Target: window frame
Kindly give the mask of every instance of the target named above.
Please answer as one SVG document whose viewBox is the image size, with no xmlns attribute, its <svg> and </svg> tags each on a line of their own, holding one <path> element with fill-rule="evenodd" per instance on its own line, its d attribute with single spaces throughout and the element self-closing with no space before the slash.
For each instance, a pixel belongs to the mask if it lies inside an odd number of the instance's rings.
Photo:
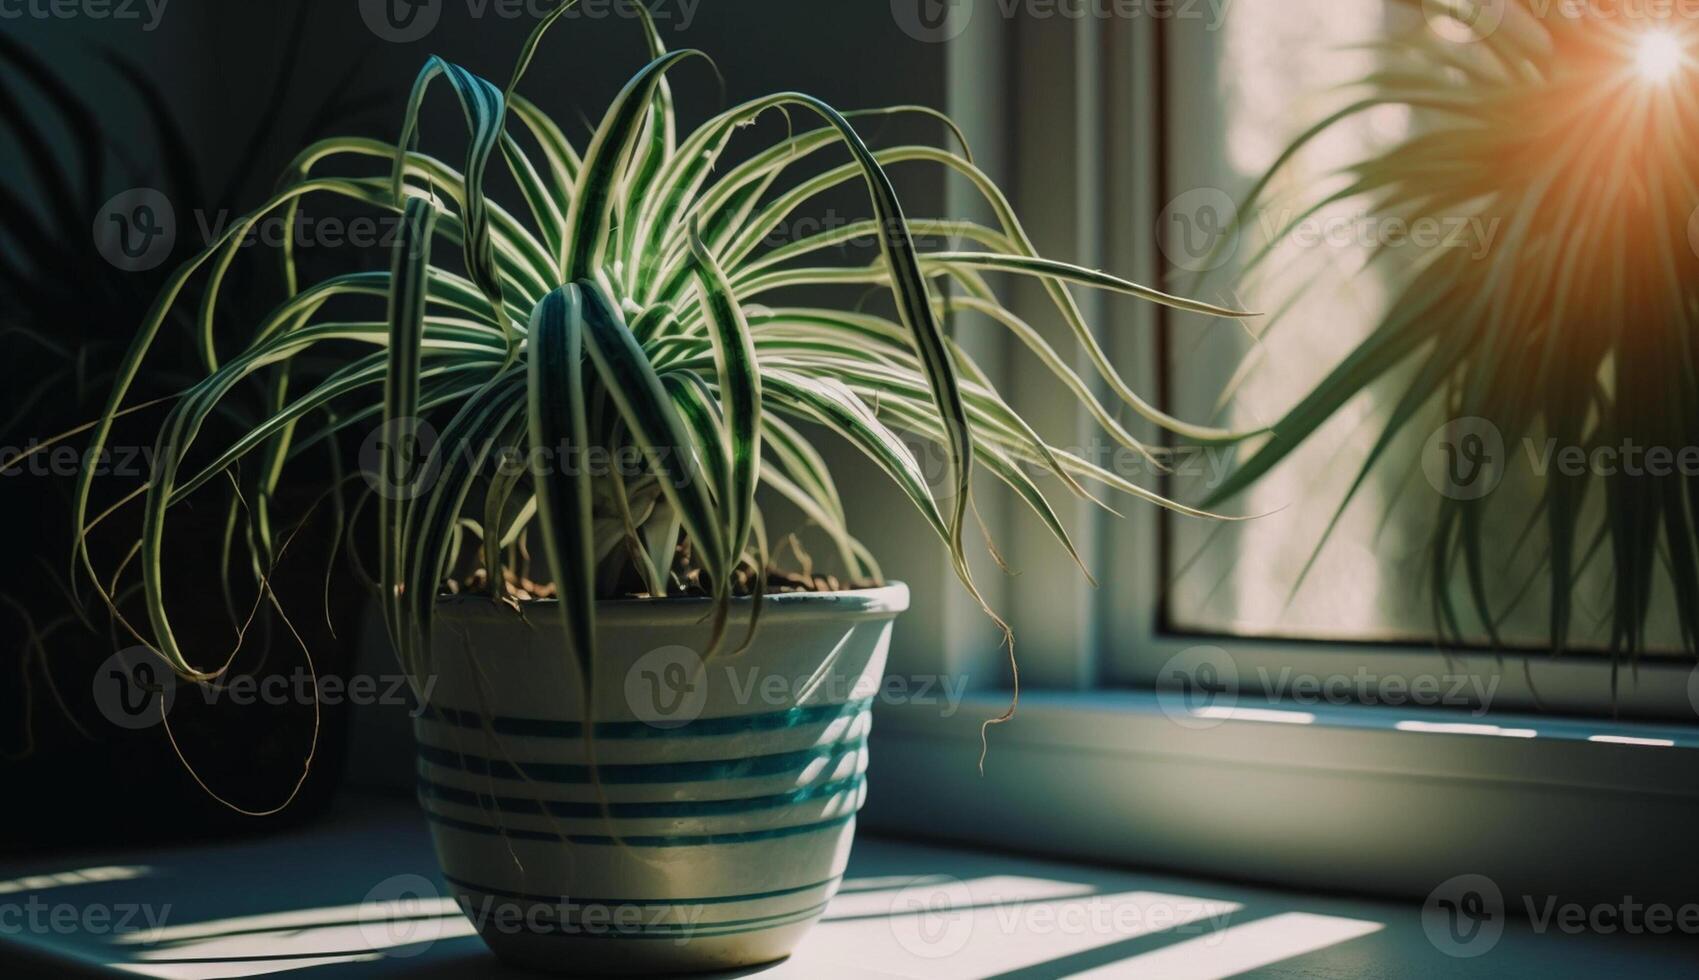
<svg viewBox="0 0 1699 980">
<path fill-rule="evenodd" d="M 977 577 L 1016 626 L 1022 686 L 1052 690 L 1159 689 L 1177 683 L 1164 669 L 1196 647 L 1219 648 L 1236 668 L 1238 701 L 1271 705 L 1292 694 L 1293 680 L 1337 688 L 1346 674 L 1354 687 L 1365 664 L 1376 690 L 1438 685 L 1449 692 L 1434 705 L 1478 715 L 1504 711 L 1699 724 L 1699 673 L 1690 664 L 1654 658 L 1620 665 L 1604 654 L 1477 649 L 1451 650 L 1411 643 L 1231 636 L 1177 629 L 1165 616 L 1172 522 L 1187 519 L 1136 502 L 1111 515 L 1089 502 L 1059 498 L 1057 509 L 1100 586 L 1094 590 L 1044 530 L 1019 509 L 991 504 L 985 517 L 1019 577 L 1011 581 L 990 565 Z M 1190 114 L 1174 100 L 1208 86 L 1189 76 L 1171 19 L 1155 17 L 980 18 L 946 48 L 949 109 L 973 136 L 981 163 L 1010 186 L 1014 203 L 1042 250 L 1150 283 L 1162 283 L 1167 271 L 1152 232 L 1166 203 L 1185 189 L 1175 174 L 1184 149 L 1169 126 Z M 1075 290 L 1098 338 L 1133 387 L 1161 405 L 1170 402 L 1170 311 L 1152 304 L 1115 302 Z M 1098 437 L 1086 412 L 1042 385 L 1022 386 L 1007 370 L 1014 342 L 976 330 L 961 338 L 1011 394 L 1011 403 L 1041 431 Z M 1010 679 L 980 610 L 945 582 L 944 661 L 947 670 Z M 1059 328 L 1043 294 L 1016 288 L 1013 309 L 1042 330 Z M 975 214 L 983 209 L 976 193 L 953 182 L 945 188 L 950 214 Z M 1057 146 L 1072 150 L 1071 179 L 1042 166 L 1063 157 Z M 1042 87 L 1047 111 L 1010 110 L 1009 103 L 1031 105 L 1030 91 Z M 1479 676 L 1487 687 L 1450 692 L 1456 677 Z M 1060 350 L 1069 350 L 1067 337 L 1050 333 Z M 1056 588 L 1028 588 L 1031 582 L 1055 582 Z M 1073 114 L 1053 110 L 1072 101 Z"/>
<path fill-rule="evenodd" d="M 1163 588 L 1174 558 L 1171 525 L 1182 518 L 1168 513 L 1140 513 L 1135 519 L 1111 524 L 1111 552 L 1126 561 L 1106 571 L 1105 582 L 1119 582 L 1116 570 L 1131 564 L 1150 571 L 1133 577 L 1133 602 L 1107 602 L 1105 684 L 1149 689 L 1171 687 L 1174 679 L 1161 675 L 1172 660 L 1199 646 L 1220 648 L 1238 669 L 1238 699 L 1277 704 L 1295 676 L 1328 682 L 1368 664 L 1374 676 L 1395 689 L 1416 680 L 1445 682 L 1463 674 L 1495 682 L 1485 701 L 1468 690 L 1466 699 L 1445 698 L 1443 706 L 1477 713 L 1510 712 L 1699 723 L 1699 670 L 1678 658 L 1647 656 L 1637 664 L 1619 663 L 1604 652 L 1572 652 L 1557 658 L 1542 650 L 1441 649 L 1435 644 L 1242 636 L 1185 630 L 1168 622 L 1168 598 Z M 1160 94 L 1146 113 L 1128 119 L 1134 133 L 1109 133 L 1112 142 L 1164 148 L 1151 154 L 1157 159 L 1136 166 L 1155 173 L 1155 195 L 1142 203 L 1131 226 L 1140 231 L 1155 228 L 1163 205 L 1187 189 L 1178 179 L 1174 157 L 1184 152 L 1183 139 L 1175 139 L 1174 120 L 1192 116 L 1177 101 L 1208 86 L 1187 68 L 1184 41 L 1168 20 L 1147 20 L 1134 28 L 1152 36 L 1140 42 L 1157 50 L 1148 84 Z M 1151 340 L 1140 330 L 1118 334 L 1128 349 L 1117 363 L 1134 367 L 1134 383 L 1168 401 L 1172 385 L 1170 347 L 1175 326 L 1169 310 L 1156 309 Z M 1132 267 L 1158 282 L 1165 270 L 1154 265 L 1148 242 L 1132 241 L 1107 257 L 1111 268 Z"/>
</svg>

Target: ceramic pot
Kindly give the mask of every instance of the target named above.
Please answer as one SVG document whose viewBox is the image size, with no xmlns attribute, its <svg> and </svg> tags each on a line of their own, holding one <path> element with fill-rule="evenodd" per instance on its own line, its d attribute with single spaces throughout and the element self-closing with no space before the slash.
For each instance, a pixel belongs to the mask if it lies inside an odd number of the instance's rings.
<svg viewBox="0 0 1699 980">
<path fill-rule="evenodd" d="M 599 603 L 591 738 L 586 738 L 581 681 L 564 645 L 556 603 L 530 603 L 521 615 L 477 596 L 448 600 L 440 605 L 429 664 L 429 707 L 415 720 L 419 792 L 445 879 L 492 951 L 515 965 L 554 972 L 655 973 L 736 969 L 788 956 L 834 894 L 843 875 L 865 789 L 870 711 L 882 678 L 894 618 L 908 606 L 907 587 L 896 585 L 871 591 L 767 596 L 753 643 L 742 652 L 752 603 L 736 601 L 724 651 L 703 662 L 711 603 L 687 598 Z"/>
</svg>

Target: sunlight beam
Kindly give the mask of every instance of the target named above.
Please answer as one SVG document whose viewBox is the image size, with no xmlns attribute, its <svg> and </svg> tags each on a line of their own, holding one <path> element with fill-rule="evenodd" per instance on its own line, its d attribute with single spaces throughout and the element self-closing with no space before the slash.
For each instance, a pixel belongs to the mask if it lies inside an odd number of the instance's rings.
<svg viewBox="0 0 1699 980">
<path fill-rule="evenodd" d="M 1233 926 L 1223 930 L 1178 942 L 1075 975 L 1092 980 L 1139 977 L 1161 977 L 1165 980 L 1223 980 L 1384 930 L 1383 923 L 1332 916 L 1294 912 Z"/>
<path fill-rule="evenodd" d="M 1682 67 L 1686 59 L 1686 54 L 1680 40 L 1670 32 L 1654 30 L 1644 33 L 1638 41 L 1636 55 L 1636 67 L 1644 80 L 1654 83 L 1668 82 Z"/>
</svg>

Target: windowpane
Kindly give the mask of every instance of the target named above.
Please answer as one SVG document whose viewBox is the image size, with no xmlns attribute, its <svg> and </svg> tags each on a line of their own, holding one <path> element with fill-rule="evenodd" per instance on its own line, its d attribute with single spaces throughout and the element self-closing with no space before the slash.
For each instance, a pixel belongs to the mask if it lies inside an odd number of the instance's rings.
<svg viewBox="0 0 1699 980">
<path fill-rule="evenodd" d="M 1232 301 L 1267 315 L 1249 327 L 1183 316 L 1172 319 L 1167 367 L 1173 404 L 1180 416 L 1244 429 L 1272 425 L 1343 360 L 1377 323 L 1419 247 L 1369 219 L 1363 199 L 1346 200 L 1306 218 L 1300 209 L 1346 183 L 1339 170 L 1418 131 L 1424 121 L 1399 106 L 1373 110 L 1307 146 L 1273 186 L 1273 197 L 1243 216 L 1226 253 L 1203 249 L 1229 201 L 1238 201 L 1295 136 L 1363 93 L 1346 84 L 1388 64 L 1361 44 L 1396 31 L 1425 29 L 1419 11 L 1406 4 L 1320 0 L 1239 0 L 1219 31 L 1181 19 L 1170 26 L 1170 204 L 1160 229 L 1179 290 Z M 1167 618 L 1179 631 L 1344 640 L 1423 641 L 1436 632 L 1430 542 L 1440 497 L 1420 467 L 1435 432 L 1450 421 L 1438 399 L 1403 431 L 1342 512 L 1340 508 L 1411 375 L 1396 370 L 1337 414 L 1297 453 L 1234 503 L 1236 511 L 1272 517 L 1228 526 L 1177 519 L 1169 524 Z M 1537 509 L 1542 484 L 1536 474 L 1542 436 L 1508 447 L 1510 465 L 1490 507 L 1485 553 L 1502 635 L 1510 645 L 1544 646 L 1548 616 L 1545 528 Z M 1597 554 L 1584 572 L 1576 594 L 1575 643 L 1608 645 L 1611 609 L 1609 554 Z M 1228 454 L 1211 451 L 1183 461 L 1175 486 L 1182 499 L 1202 500 L 1233 462 Z M 1449 246 L 1485 249 L 1493 229 L 1467 226 L 1460 217 L 1446 232 Z M 1679 643 L 1673 615 L 1656 615 L 1651 642 L 1655 649 Z M 1594 490 L 1581 532 L 1584 550 L 1603 513 L 1602 494 Z M 1448 581 L 1460 609 L 1472 609 L 1460 569 Z M 1473 640 L 1486 640 L 1483 624 L 1468 618 L 1462 625 Z M 1252 259 L 1277 237 L 1272 252 L 1247 274 Z M 1301 219 L 1296 233 L 1279 237 L 1275 231 Z M 1668 607 L 1667 582 L 1655 601 Z"/>
</svg>

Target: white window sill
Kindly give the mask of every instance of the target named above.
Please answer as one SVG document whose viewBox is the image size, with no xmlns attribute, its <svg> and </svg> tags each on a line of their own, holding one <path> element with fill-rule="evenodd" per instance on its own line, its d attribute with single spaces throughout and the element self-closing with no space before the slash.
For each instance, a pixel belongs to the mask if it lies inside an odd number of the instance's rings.
<svg viewBox="0 0 1699 980">
<path fill-rule="evenodd" d="M 1695 960 L 1691 940 L 1546 932 L 1512 920 L 1474 959 L 1452 959 L 1429 941 L 1416 904 L 1330 898 L 893 842 L 864 835 L 855 848 L 846 887 L 791 961 L 749 974 L 778 980 L 897 977 L 937 979 L 1153 976 L 1207 980 L 1247 974 L 1290 977 L 1405 976 L 1557 977 L 1678 975 Z M 531 976 L 502 970 L 456 911 L 429 929 L 413 918 L 388 942 L 382 922 L 359 924 L 361 899 L 379 882 L 397 875 L 436 876 L 429 839 L 411 802 L 356 795 L 314 828 L 264 840 L 126 854 L 41 858 L 0 866 L 0 885 L 37 875 L 61 875 L 61 883 L 0 895 L 0 904 L 22 905 L 28 898 L 81 910 L 143 904 L 165 911 L 174 943 L 151 947 L 78 930 L 0 932 L 0 975 L 219 977 L 290 973 L 323 978 L 414 977 L 441 978 Z M 65 872 L 115 866 L 134 869 L 124 878 L 75 882 Z"/>
<path fill-rule="evenodd" d="M 950 718 L 936 705 L 883 706 L 875 715 L 871 790 L 865 823 L 882 831 L 1332 891 L 1420 898 L 1458 874 L 1488 875 L 1519 908 L 1523 899 L 1621 903 L 1627 897 L 1676 905 L 1693 901 L 1699 854 L 1691 829 L 1699 818 L 1699 730 L 1604 722 L 1380 708 L 1252 706 L 1243 700 L 1224 716 L 1176 720 L 1150 691 L 1028 692 L 1013 723 L 992 727 L 984 776 L 979 775 L 980 722 L 1007 708 L 1002 696 L 971 698 Z"/>
</svg>

